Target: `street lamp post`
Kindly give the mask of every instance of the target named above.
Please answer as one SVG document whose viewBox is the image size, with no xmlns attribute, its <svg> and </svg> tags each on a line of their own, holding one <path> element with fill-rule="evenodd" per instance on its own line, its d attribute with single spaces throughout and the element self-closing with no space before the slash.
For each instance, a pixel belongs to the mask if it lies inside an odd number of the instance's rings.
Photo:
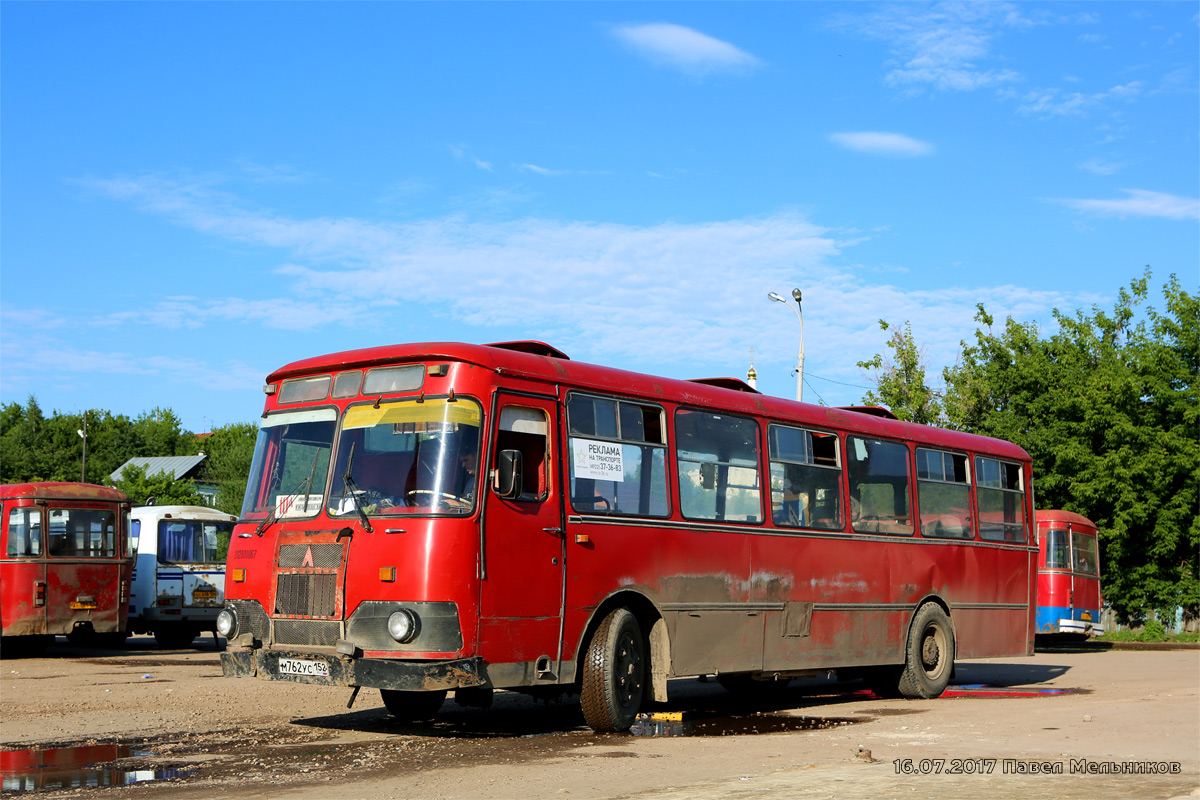
<svg viewBox="0 0 1200 800">
<path fill-rule="evenodd" d="M 83 417 L 83 429 L 77 429 L 77 434 L 83 439 L 83 448 L 81 468 L 81 483 L 86 483 L 86 461 L 87 439 L 87 413 L 85 410 Z"/>
<path fill-rule="evenodd" d="M 796 303 L 795 311 L 797 314 L 800 325 L 800 339 L 797 370 L 797 385 L 796 398 L 799 403 L 803 401 L 803 387 L 805 352 L 804 343 L 804 331 L 801 300 L 803 295 L 798 288 L 794 288 L 791 294 Z M 770 300 L 787 304 L 786 298 L 772 292 L 768 294 Z"/>
</svg>

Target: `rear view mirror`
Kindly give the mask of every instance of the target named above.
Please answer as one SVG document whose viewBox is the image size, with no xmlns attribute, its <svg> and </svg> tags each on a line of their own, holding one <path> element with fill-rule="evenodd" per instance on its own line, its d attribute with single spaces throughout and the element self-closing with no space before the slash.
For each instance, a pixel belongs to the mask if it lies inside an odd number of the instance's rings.
<svg viewBox="0 0 1200 800">
<path fill-rule="evenodd" d="M 495 487 L 496 494 L 505 499 L 517 499 L 523 492 L 523 456 L 519 450 L 503 450 L 498 453 Z"/>
</svg>

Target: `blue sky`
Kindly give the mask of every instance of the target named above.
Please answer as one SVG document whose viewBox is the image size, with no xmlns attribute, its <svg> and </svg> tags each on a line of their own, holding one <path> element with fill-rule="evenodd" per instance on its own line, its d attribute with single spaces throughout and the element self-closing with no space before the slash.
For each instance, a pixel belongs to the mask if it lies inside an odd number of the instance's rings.
<svg viewBox="0 0 1200 800">
<path fill-rule="evenodd" d="M 34 394 L 45 411 L 102 408 L 131 415 L 171 406 L 192 431 L 258 417 L 264 375 L 289 361 L 321 353 L 405 341 L 541 339 L 583 360 L 676 377 L 744 376 L 752 347 L 762 392 L 792 397 L 799 321 L 766 293 L 803 289 L 807 401 L 857 403 L 870 381 L 855 363 L 885 349 L 878 319 L 911 324 L 935 375 L 973 334 L 976 302 L 995 316 L 1050 323 L 1051 310 L 1106 305 L 1149 264 L 1157 287 L 1173 272 L 1195 292 L 1200 252 L 1198 5 L 1184 2 L 1024 3 L 0 3 L 0 400 L 21 402 Z"/>
</svg>

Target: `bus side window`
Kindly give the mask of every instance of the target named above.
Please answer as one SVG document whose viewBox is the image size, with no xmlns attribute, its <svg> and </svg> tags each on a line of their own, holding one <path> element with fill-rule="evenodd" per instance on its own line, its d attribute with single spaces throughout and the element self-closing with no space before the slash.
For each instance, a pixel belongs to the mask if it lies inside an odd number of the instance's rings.
<svg viewBox="0 0 1200 800">
<path fill-rule="evenodd" d="M 1025 542 L 1024 492 L 1020 465 L 977 456 L 975 460 L 977 497 L 980 537 L 985 540 L 1015 542 Z"/>
<path fill-rule="evenodd" d="M 40 556 L 42 551 L 41 536 L 41 510 L 37 508 L 13 508 L 8 515 L 8 524 L 6 553 L 8 557 L 35 557 Z"/>
<path fill-rule="evenodd" d="M 914 529 L 911 513 L 911 498 L 908 448 L 902 443 L 851 436 L 848 440 L 848 473 L 850 489 L 852 528 L 858 532 L 871 533 L 912 534 Z"/>
<path fill-rule="evenodd" d="M 772 519 L 777 526 L 825 529 L 841 529 L 843 525 L 841 510 L 841 473 L 837 435 L 771 424 L 769 432 Z"/>
<path fill-rule="evenodd" d="M 759 433 L 757 424 L 752 420 L 707 412 L 680 410 L 675 419 L 677 462 L 681 510 L 685 518 L 758 523 L 762 518 L 759 472 Z"/>
<path fill-rule="evenodd" d="M 498 460 L 501 451 L 516 450 L 522 454 L 522 484 L 520 497 L 514 498 L 521 501 L 542 501 L 548 496 L 547 470 L 549 435 L 549 424 L 545 413 L 539 409 L 515 406 L 506 406 L 501 411 L 495 451 Z M 498 463 L 493 465 L 494 469 L 498 467 Z"/>
<path fill-rule="evenodd" d="M 670 514 L 666 476 L 666 448 L 660 407 L 628 401 L 574 394 L 568 400 L 570 498 L 573 509 L 583 513 L 666 517 Z"/>
</svg>

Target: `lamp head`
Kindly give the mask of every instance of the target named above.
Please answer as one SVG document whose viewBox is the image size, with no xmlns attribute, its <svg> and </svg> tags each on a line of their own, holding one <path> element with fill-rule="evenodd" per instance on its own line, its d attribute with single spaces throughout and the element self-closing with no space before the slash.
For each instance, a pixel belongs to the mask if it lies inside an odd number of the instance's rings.
<svg viewBox="0 0 1200 800">
<path fill-rule="evenodd" d="M 795 300 L 798 304 L 801 302 L 802 294 L 798 288 L 794 288 L 792 291 L 792 295 Z"/>
<path fill-rule="evenodd" d="M 774 301 L 787 303 L 785 299 L 776 293 L 771 292 L 767 294 L 769 298 Z"/>
</svg>

